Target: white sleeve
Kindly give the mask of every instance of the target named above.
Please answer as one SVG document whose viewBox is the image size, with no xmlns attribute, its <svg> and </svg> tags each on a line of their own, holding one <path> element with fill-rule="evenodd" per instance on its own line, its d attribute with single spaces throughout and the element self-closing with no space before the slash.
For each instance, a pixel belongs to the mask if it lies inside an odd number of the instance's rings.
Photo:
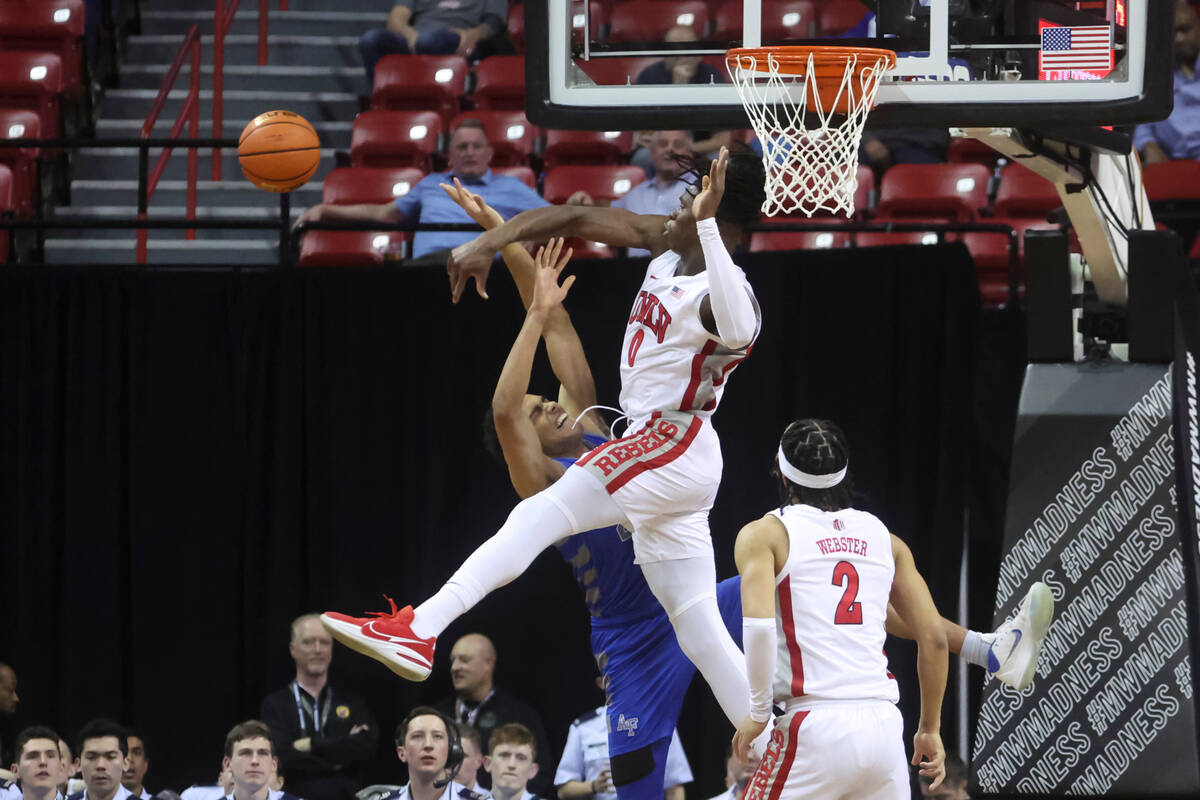
<svg viewBox="0 0 1200 800">
<path fill-rule="evenodd" d="M 769 721 L 772 717 L 773 696 L 772 683 L 775 669 L 776 649 L 777 644 L 776 623 L 775 618 L 757 618 L 743 617 L 743 638 L 750 691 L 750 717 L 757 722 Z"/>
<path fill-rule="evenodd" d="M 709 296 L 718 336 L 723 344 L 732 349 L 740 349 L 754 341 L 758 320 L 754 304 L 745 288 L 743 278 L 730 256 L 721 238 L 716 220 L 712 217 L 696 222 L 698 235 L 702 248 L 709 280 Z"/>
<path fill-rule="evenodd" d="M 663 787 L 668 788 L 693 782 L 694 777 L 678 736 L 677 728 L 673 732 L 667 753 Z"/>
<path fill-rule="evenodd" d="M 578 724 L 572 724 L 569 729 L 567 740 L 564 748 L 562 757 L 557 767 L 553 781 L 554 786 L 560 786 L 571 780 L 584 781 L 584 754 Z"/>
</svg>

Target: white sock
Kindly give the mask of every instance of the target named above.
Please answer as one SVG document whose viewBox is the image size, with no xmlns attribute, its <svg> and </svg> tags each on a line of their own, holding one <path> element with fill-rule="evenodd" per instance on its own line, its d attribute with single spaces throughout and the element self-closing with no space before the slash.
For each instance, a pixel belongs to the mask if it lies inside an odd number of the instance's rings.
<svg viewBox="0 0 1200 800">
<path fill-rule="evenodd" d="M 988 669 L 988 656 L 991 645 L 990 637 L 985 639 L 983 634 L 969 630 L 966 635 L 959 655 L 969 663 Z"/>
</svg>

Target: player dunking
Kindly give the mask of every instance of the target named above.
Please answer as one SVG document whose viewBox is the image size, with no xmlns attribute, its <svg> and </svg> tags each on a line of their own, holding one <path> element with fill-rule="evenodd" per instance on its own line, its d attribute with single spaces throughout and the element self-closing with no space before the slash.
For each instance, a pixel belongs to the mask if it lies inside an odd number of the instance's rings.
<svg viewBox="0 0 1200 800">
<path fill-rule="evenodd" d="M 783 433 L 777 455 L 777 473 L 785 500 L 780 508 L 741 529 L 734 553 L 743 582 L 743 634 L 751 694 L 751 713 L 739 726 L 733 740 L 734 753 L 744 752 L 772 719 L 773 704 L 784 704 L 785 714 L 775 720 L 773 739 L 747 790 L 746 800 L 809 799 L 908 800 L 910 792 L 896 682 L 889 672 L 883 648 L 889 601 L 906 621 L 917 643 L 921 708 L 912 761 L 935 789 L 944 777 L 944 751 L 938 730 L 947 672 L 947 637 L 925 582 L 918 573 L 908 547 L 871 514 L 851 508 L 848 448 L 840 429 L 828 421 L 808 419 L 795 421 Z"/>
<path fill-rule="evenodd" d="M 680 208 L 669 217 L 640 215 L 613 208 L 552 207 L 525 212 L 454 251 L 451 265 L 477 270 L 506 244 L 559 234 L 649 250 L 653 256 L 629 317 L 621 359 L 621 407 L 630 420 L 629 435 L 599 446 L 566 470 L 557 482 L 518 503 L 501 529 L 473 553 L 434 596 L 417 607 L 362 619 L 328 611 L 322 621 L 340 641 L 382 662 L 407 679 L 423 680 L 431 670 L 436 636 L 490 591 L 518 577 L 544 548 L 571 534 L 621 524 L 633 530 L 633 551 L 650 588 L 670 618 L 679 646 L 704 676 L 728 718 L 736 725 L 749 711 L 744 659 L 722 622 L 715 596 L 715 568 L 707 518 L 722 474 L 719 441 L 710 419 L 734 368 L 747 355 L 760 327 L 758 307 L 746 278 L 729 257 L 746 224 L 756 221 L 763 198 L 763 171 L 757 156 L 723 150 L 699 185 L 683 195 Z M 459 296 L 464 279 L 460 272 L 454 294 Z M 568 425 L 565 413 L 555 424 Z"/>
</svg>

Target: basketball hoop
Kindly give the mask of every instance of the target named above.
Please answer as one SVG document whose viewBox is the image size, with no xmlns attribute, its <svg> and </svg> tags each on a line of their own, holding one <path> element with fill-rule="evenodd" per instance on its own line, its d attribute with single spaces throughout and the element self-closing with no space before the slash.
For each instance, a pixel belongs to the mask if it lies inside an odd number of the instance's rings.
<svg viewBox="0 0 1200 800">
<path fill-rule="evenodd" d="M 883 75 L 897 65 L 896 53 L 886 49 L 851 47 L 807 46 L 730 49 L 726 55 L 727 68 L 761 144 L 766 175 L 766 198 L 761 211 L 769 216 L 799 211 L 810 217 L 820 211 L 853 215 L 857 181 L 858 151 L 866 119 Z"/>
</svg>

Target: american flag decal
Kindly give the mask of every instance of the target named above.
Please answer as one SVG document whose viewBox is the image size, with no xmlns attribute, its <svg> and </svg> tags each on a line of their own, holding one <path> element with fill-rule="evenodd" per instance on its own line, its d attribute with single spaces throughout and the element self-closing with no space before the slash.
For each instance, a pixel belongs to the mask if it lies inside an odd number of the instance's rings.
<svg viewBox="0 0 1200 800">
<path fill-rule="evenodd" d="M 677 286 L 673 286 L 670 292 L 671 296 L 677 299 L 683 296 L 684 292 L 681 288 Z"/>
<path fill-rule="evenodd" d="M 1041 46 L 1039 54 L 1039 69 L 1043 71 L 1062 70 L 1100 70 L 1111 69 L 1113 62 L 1111 25 L 1073 27 L 1044 27 L 1041 32 Z"/>
</svg>

